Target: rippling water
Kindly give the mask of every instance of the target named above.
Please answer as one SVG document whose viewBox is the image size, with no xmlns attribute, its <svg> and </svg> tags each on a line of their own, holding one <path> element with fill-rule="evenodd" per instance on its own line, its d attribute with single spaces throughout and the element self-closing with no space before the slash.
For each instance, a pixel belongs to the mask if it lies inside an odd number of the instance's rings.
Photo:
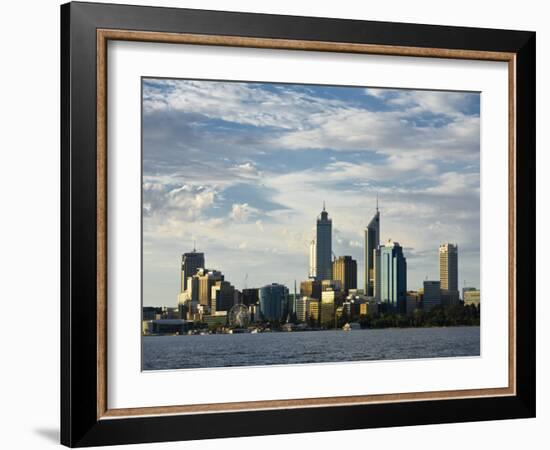
<svg viewBox="0 0 550 450">
<path fill-rule="evenodd" d="M 346 332 L 340 330 L 299 332 L 281 332 L 250 334 L 191 336 L 157 336 L 143 337 L 143 370 L 151 370 L 285 364 L 375 360 L 470 356 L 480 356 L 480 327 L 448 327 L 442 328 L 373 329 L 357 330 Z"/>
</svg>

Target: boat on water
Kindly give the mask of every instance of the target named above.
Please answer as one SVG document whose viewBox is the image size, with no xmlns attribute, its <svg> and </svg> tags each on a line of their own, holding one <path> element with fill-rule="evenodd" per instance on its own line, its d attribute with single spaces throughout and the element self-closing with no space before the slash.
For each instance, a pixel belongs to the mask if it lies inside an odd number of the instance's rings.
<svg viewBox="0 0 550 450">
<path fill-rule="evenodd" d="M 346 323 L 342 328 L 343 331 L 350 331 L 355 329 L 359 329 L 361 328 L 359 323 L 355 322 L 351 323 Z"/>
</svg>

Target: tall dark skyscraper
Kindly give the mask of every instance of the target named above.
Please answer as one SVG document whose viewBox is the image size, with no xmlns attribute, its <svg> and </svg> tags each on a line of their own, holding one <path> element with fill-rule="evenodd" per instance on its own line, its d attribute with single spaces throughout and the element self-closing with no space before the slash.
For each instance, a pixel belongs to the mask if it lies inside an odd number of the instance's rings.
<svg viewBox="0 0 550 450">
<path fill-rule="evenodd" d="M 380 247 L 380 272 L 379 276 L 380 280 L 380 301 L 393 309 L 401 312 L 405 312 L 406 303 L 407 281 L 407 266 L 405 256 L 404 258 L 402 247 L 396 242 L 388 241 L 388 243 Z"/>
<path fill-rule="evenodd" d="M 182 255 L 181 270 L 181 292 L 187 291 L 187 285 L 188 277 L 195 275 L 198 268 L 205 268 L 205 260 L 204 253 L 198 253 L 194 247 L 193 251 Z"/>
<path fill-rule="evenodd" d="M 374 296 L 374 289 L 376 282 L 376 274 L 375 267 L 374 252 L 378 247 L 380 243 L 380 213 L 378 207 L 378 200 L 377 198 L 376 212 L 367 226 L 364 233 L 365 238 L 364 247 L 365 271 L 364 275 L 365 291 L 365 295 L 370 296 Z"/>
<path fill-rule="evenodd" d="M 332 222 L 329 218 L 324 203 L 323 204 L 323 209 L 317 220 L 316 237 L 316 249 L 315 253 L 316 261 L 316 271 L 315 276 L 316 280 L 328 280 L 332 279 Z"/>
</svg>

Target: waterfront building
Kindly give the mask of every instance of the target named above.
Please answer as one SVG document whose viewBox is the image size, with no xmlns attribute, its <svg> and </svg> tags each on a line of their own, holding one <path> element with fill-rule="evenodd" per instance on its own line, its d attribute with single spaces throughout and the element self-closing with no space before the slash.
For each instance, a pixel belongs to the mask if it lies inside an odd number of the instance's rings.
<svg viewBox="0 0 550 450">
<path fill-rule="evenodd" d="M 177 295 L 177 304 L 178 306 L 185 305 L 190 299 L 189 292 L 187 291 L 183 292 L 182 292 Z"/>
<path fill-rule="evenodd" d="M 396 242 L 389 240 L 387 244 L 380 247 L 380 302 L 394 311 L 405 313 L 406 309 L 407 269 L 406 260 L 403 254 L 402 247 Z"/>
<path fill-rule="evenodd" d="M 409 291 L 407 292 L 406 301 L 406 314 L 410 316 L 411 315 L 413 314 L 415 310 L 420 309 L 421 309 L 422 294 L 420 292 L 416 291 Z"/>
<path fill-rule="evenodd" d="M 211 299 L 212 287 L 219 281 L 224 281 L 224 277 L 220 271 L 214 270 L 209 270 L 201 268 L 197 272 L 197 274 L 193 278 L 198 278 L 198 302 L 202 305 L 211 306 Z"/>
<path fill-rule="evenodd" d="M 315 299 L 311 299 L 309 302 L 309 318 L 313 323 L 318 324 L 320 317 L 320 301 Z"/>
<path fill-rule="evenodd" d="M 286 318 L 288 313 L 287 309 L 288 301 L 288 288 L 282 284 L 272 283 L 274 284 L 267 285 L 259 289 L 259 296 L 260 312 L 263 320 L 270 321 L 282 321 Z"/>
<path fill-rule="evenodd" d="M 188 278 L 187 283 L 187 288 L 185 292 L 181 293 L 178 297 L 178 304 L 181 299 L 184 303 L 187 299 L 194 302 L 199 302 L 199 293 L 200 291 L 199 278 L 196 273 L 194 276 Z M 197 273 L 201 270 L 202 269 L 198 269 Z"/>
<path fill-rule="evenodd" d="M 435 281 L 425 280 L 423 283 L 422 304 L 425 311 L 430 311 L 436 306 L 441 305 L 441 285 L 440 281 Z"/>
<path fill-rule="evenodd" d="M 300 282 L 300 295 L 305 296 L 319 300 L 321 299 L 322 285 L 322 281 L 310 280 Z"/>
<path fill-rule="evenodd" d="M 315 255 L 316 261 L 315 280 L 328 280 L 332 279 L 332 221 L 329 217 L 324 204 L 323 205 L 323 209 L 317 220 L 316 233 L 316 240 Z"/>
<path fill-rule="evenodd" d="M 180 317 L 180 310 L 178 306 L 174 307 L 170 307 L 163 306 L 161 309 L 160 319 L 179 319 Z"/>
<path fill-rule="evenodd" d="M 341 323 L 341 320 L 345 315 L 344 305 L 340 306 L 335 309 L 335 321 L 334 325 L 338 327 L 338 323 Z"/>
<path fill-rule="evenodd" d="M 296 310 L 296 302 L 297 300 L 300 296 L 297 291 L 297 287 L 296 280 L 294 280 L 294 290 L 293 294 L 289 294 L 288 299 L 288 304 L 287 308 L 289 319 L 295 320 Z"/>
<path fill-rule="evenodd" d="M 202 318 L 202 322 L 206 323 L 209 327 L 218 326 L 224 326 L 227 324 L 228 314 L 227 316 L 227 311 L 219 311 L 213 314 L 203 315 Z"/>
<path fill-rule="evenodd" d="M 310 308 L 311 298 L 306 296 L 301 296 L 303 297 L 298 298 L 296 302 L 296 318 L 298 322 L 307 322 L 310 316 Z"/>
<path fill-rule="evenodd" d="M 257 322 L 261 321 L 261 317 L 260 313 L 259 304 L 250 304 L 248 307 L 249 312 L 250 316 L 250 321 L 253 322 Z"/>
<path fill-rule="evenodd" d="M 379 314 L 379 305 L 375 302 L 364 302 L 366 303 L 361 303 L 359 306 L 359 315 L 362 316 L 375 316 Z"/>
<path fill-rule="evenodd" d="M 142 335 L 148 335 L 152 334 L 155 335 L 177 335 L 186 334 L 189 329 L 190 321 L 178 319 L 159 319 L 153 320 L 142 321 Z"/>
<path fill-rule="evenodd" d="M 347 300 L 342 303 L 343 312 L 344 316 L 346 317 L 347 321 L 353 321 L 358 315 L 359 317 L 359 304 L 357 304 L 352 300 Z"/>
<path fill-rule="evenodd" d="M 464 297 L 464 304 L 467 305 L 473 305 L 477 307 L 481 306 L 480 305 L 480 290 L 478 289 L 471 289 L 463 293 Z"/>
<path fill-rule="evenodd" d="M 465 293 L 469 291 L 474 291 L 477 289 L 474 287 L 463 287 L 462 290 L 462 299 L 464 302 L 465 298 Z"/>
<path fill-rule="evenodd" d="M 334 260 L 332 267 L 332 276 L 334 280 L 340 281 L 342 290 L 347 293 L 352 289 L 357 289 L 357 261 L 350 256 L 341 256 Z"/>
<path fill-rule="evenodd" d="M 335 324 L 335 310 L 336 306 L 334 300 L 327 299 L 321 301 L 320 308 L 320 322 L 321 326 L 328 328 L 333 328 Z"/>
<path fill-rule="evenodd" d="M 211 301 L 210 308 L 212 314 L 218 311 L 228 311 L 234 306 L 235 302 L 235 298 L 237 293 L 233 285 L 226 281 L 216 281 L 211 290 Z"/>
<path fill-rule="evenodd" d="M 259 299 L 259 289 L 257 288 L 246 288 L 242 290 L 242 303 L 248 306 L 251 305 L 258 303 Z"/>
<path fill-rule="evenodd" d="M 444 306 L 449 306 L 458 305 L 460 302 L 459 295 L 459 291 L 454 291 L 441 289 L 441 304 Z"/>
<path fill-rule="evenodd" d="M 316 243 L 315 239 L 314 239 L 310 241 L 309 250 L 309 265 L 308 276 L 310 279 L 315 280 L 316 278 L 316 267 L 317 263 L 316 258 Z"/>
<path fill-rule="evenodd" d="M 338 306 L 341 306 L 345 299 L 345 293 L 339 290 L 327 289 L 328 290 L 323 290 L 321 298 L 321 302 L 330 302 L 334 303 Z"/>
<path fill-rule="evenodd" d="M 440 245 L 439 250 L 439 266 L 440 274 L 441 290 L 445 292 L 445 302 L 451 304 L 458 303 L 459 298 L 458 277 L 458 248 L 457 244 L 445 243 Z"/>
<path fill-rule="evenodd" d="M 327 291 L 342 291 L 342 284 L 340 280 L 330 280 L 326 279 L 328 280 L 323 280 L 321 283 L 321 292 Z"/>
<path fill-rule="evenodd" d="M 376 283 L 376 275 L 374 255 L 380 244 L 380 213 L 378 207 L 378 200 L 377 198 L 376 212 L 367 226 L 364 231 L 364 252 L 365 266 L 364 271 L 365 295 L 370 296 L 374 296 L 374 287 Z"/>
<path fill-rule="evenodd" d="M 187 288 L 188 279 L 197 273 L 197 269 L 205 267 L 205 262 L 204 253 L 196 252 L 195 247 L 192 252 L 182 254 L 182 260 L 181 258 L 180 292 L 185 292 Z"/>
<path fill-rule="evenodd" d="M 151 320 L 160 319 L 161 317 L 161 308 L 159 307 L 150 307 L 144 306 L 142 309 L 142 320 L 146 321 Z"/>
<path fill-rule="evenodd" d="M 372 280 L 373 294 L 367 297 L 376 299 L 376 301 L 380 302 L 381 294 L 381 281 L 380 277 L 381 273 L 380 264 L 381 264 L 380 257 L 380 247 L 373 250 L 373 276 Z"/>
</svg>

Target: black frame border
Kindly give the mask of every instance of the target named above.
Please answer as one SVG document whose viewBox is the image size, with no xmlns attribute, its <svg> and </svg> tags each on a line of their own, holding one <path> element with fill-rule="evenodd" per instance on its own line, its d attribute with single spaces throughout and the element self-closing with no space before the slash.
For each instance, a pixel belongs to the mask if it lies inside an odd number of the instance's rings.
<svg viewBox="0 0 550 450">
<path fill-rule="evenodd" d="M 532 240 L 535 235 L 535 63 L 535 32 L 275 15 L 73 2 L 61 5 L 61 444 L 73 447 L 339 430 L 534 417 L 536 412 L 535 343 L 535 247 Z M 516 53 L 516 350 L 516 396 L 455 399 L 237 412 L 101 419 L 97 420 L 97 295 L 96 156 L 96 29 L 112 29 L 352 43 L 505 52 Z"/>
</svg>

